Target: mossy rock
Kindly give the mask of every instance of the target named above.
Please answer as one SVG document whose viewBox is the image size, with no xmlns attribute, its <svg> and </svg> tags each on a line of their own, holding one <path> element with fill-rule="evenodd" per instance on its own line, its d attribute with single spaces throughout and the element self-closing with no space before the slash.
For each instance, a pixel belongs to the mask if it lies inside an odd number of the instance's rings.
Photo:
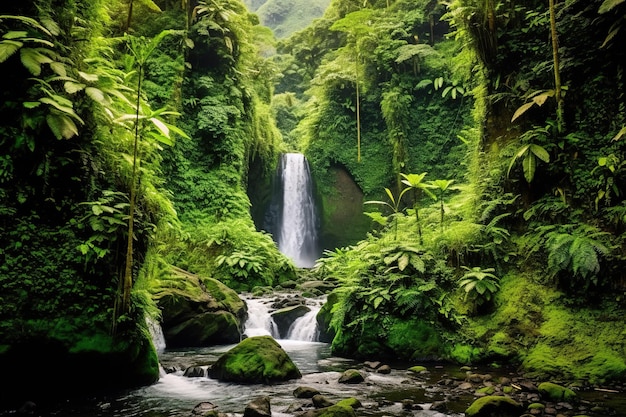
<svg viewBox="0 0 626 417">
<path fill-rule="evenodd" d="M 478 392 L 476 393 L 490 395 L 494 394 L 495 390 L 496 389 L 492 386 L 485 386 L 487 387 L 483 387 L 475 391 Z"/>
<path fill-rule="evenodd" d="M 357 399 L 353 397 L 349 397 L 351 398 L 347 398 L 340 401 L 335 405 L 340 406 L 348 406 L 354 409 L 356 409 L 362 407 L 362 406 L 361 402 Z"/>
<path fill-rule="evenodd" d="M 410 369 L 407 370 L 412 373 L 419 374 L 423 372 L 427 371 L 427 368 L 424 366 L 419 365 L 408 368 Z"/>
<path fill-rule="evenodd" d="M 470 417 L 518 417 L 523 410 L 522 406 L 510 397 L 500 396 L 485 396 L 474 401 L 465 411 L 465 416 Z"/>
<path fill-rule="evenodd" d="M 538 385 L 538 389 L 541 395 L 550 400 L 555 401 L 561 401 L 572 402 L 576 401 L 578 397 L 576 393 L 572 390 L 568 388 L 554 383 L 548 382 L 544 382 Z"/>
<path fill-rule="evenodd" d="M 280 345 L 270 336 L 256 336 L 245 339 L 220 357 L 211 368 L 209 374 L 210 378 L 225 381 L 241 383 L 269 383 L 278 382 L 301 378 L 300 371 Z"/>
<path fill-rule="evenodd" d="M 310 410 L 304 413 L 299 415 L 298 417 L 356 417 L 356 414 L 354 410 L 351 406 L 343 405 L 336 404 L 328 407 L 312 410 Z"/>
<path fill-rule="evenodd" d="M 358 370 L 354 369 L 349 369 L 345 371 L 344 371 L 338 381 L 339 383 L 350 384 L 356 384 L 360 383 L 364 381 L 364 377 L 363 376 Z"/>
<path fill-rule="evenodd" d="M 334 305 L 338 302 L 338 294 L 332 291 L 327 297 L 325 302 L 320 309 L 316 317 L 316 321 L 318 326 L 319 334 L 318 338 L 320 342 L 328 343 L 332 342 L 335 336 L 335 331 L 330 327 L 330 323 L 332 319 L 332 309 Z"/>
<path fill-rule="evenodd" d="M 282 308 L 273 312 L 271 315 L 276 325 L 278 331 L 281 338 L 286 338 L 290 327 L 297 319 L 307 314 L 311 310 L 308 306 L 304 305 L 296 305 Z"/>
</svg>

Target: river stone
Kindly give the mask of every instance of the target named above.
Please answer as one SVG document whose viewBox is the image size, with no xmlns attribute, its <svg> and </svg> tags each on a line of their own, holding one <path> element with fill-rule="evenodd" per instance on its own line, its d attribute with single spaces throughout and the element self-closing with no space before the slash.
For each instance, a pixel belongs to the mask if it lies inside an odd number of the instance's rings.
<svg viewBox="0 0 626 417">
<path fill-rule="evenodd" d="M 338 402 L 337 405 L 342 406 L 349 406 L 354 409 L 356 409 L 362 407 L 362 406 L 361 402 L 357 399 L 353 397 L 349 397 Z"/>
<path fill-rule="evenodd" d="M 185 370 L 183 375 L 186 377 L 192 378 L 199 377 L 204 377 L 205 375 L 205 370 L 201 367 L 197 366 L 193 366 L 186 369 Z"/>
<path fill-rule="evenodd" d="M 338 381 L 339 383 L 352 384 L 356 384 L 360 383 L 364 381 L 364 377 L 363 376 L 358 370 L 354 369 L 349 369 L 345 371 L 344 371 Z"/>
<path fill-rule="evenodd" d="M 332 406 L 324 408 L 309 410 L 304 413 L 298 415 L 298 417 L 356 417 L 356 413 L 352 407 L 341 405 L 332 405 Z"/>
<path fill-rule="evenodd" d="M 574 391 L 570 389 L 554 383 L 548 382 L 544 382 L 538 385 L 538 390 L 542 397 L 549 399 L 553 401 L 565 401 L 569 402 L 577 400 L 577 395 Z"/>
<path fill-rule="evenodd" d="M 523 410 L 522 406 L 510 397 L 500 396 L 485 396 L 474 401 L 465 411 L 466 417 L 518 417 Z"/>
<path fill-rule="evenodd" d="M 312 397 L 312 402 L 315 408 L 319 409 L 320 408 L 325 408 L 334 405 L 334 403 L 329 400 L 324 396 L 320 394 L 317 394 Z"/>
<path fill-rule="evenodd" d="M 271 417 L 271 410 L 270 399 L 267 395 L 263 397 L 260 397 L 253 400 L 247 405 L 244 411 L 244 417 Z"/>
<path fill-rule="evenodd" d="M 305 386 L 298 386 L 293 392 L 294 397 L 299 398 L 311 398 L 316 395 L 321 393 L 316 389 L 311 387 Z"/>
<path fill-rule="evenodd" d="M 300 371 L 280 345 L 270 336 L 254 336 L 244 340 L 221 356 L 211 368 L 209 374 L 210 378 L 225 381 L 244 383 L 266 383 L 279 382 L 302 377 Z"/>
<path fill-rule="evenodd" d="M 290 327 L 296 319 L 303 316 L 312 310 L 309 307 L 304 305 L 295 305 L 297 306 L 286 307 L 275 311 L 271 315 L 276 325 L 278 331 L 281 338 L 286 338 Z"/>
<path fill-rule="evenodd" d="M 217 406 L 210 402 L 203 402 L 198 404 L 197 404 L 191 412 L 192 416 L 211 417 L 218 417 L 224 414 L 218 412 L 218 406 Z"/>
</svg>

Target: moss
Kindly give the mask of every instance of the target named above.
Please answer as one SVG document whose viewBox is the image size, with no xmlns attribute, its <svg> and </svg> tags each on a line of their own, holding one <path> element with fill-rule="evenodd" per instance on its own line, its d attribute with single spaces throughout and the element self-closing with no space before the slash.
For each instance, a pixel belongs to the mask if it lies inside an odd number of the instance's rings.
<svg viewBox="0 0 626 417">
<path fill-rule="evenodd" d="M 509 273 L 502 278 L 500 291 L 496 296 L 496 309 L 492 315 L 480 317 L 468 317 L 468 325 L 461 331 L 468 340 L 477 341 L 485 353 L 484 359 L 518 361 L 531 376 L 550 378 L 554 377 L 598 383 L 623 378 L 626 374 L 626 324 L 618 313 L 619 309 L 606 308 L 600 309 L 580 308 L 574 309 L 564 305 L 565 297 L 560 292 L 535 282 L 530 275 Z M 460 344 L 449 352 L 450 357 L 462 359 L 469 354 L 469 349 Z"/>
<path fill-rule="evenodd" d="M 555 401 L 561 401 L 572 402 L 577 399 L 577 395 L 574 391 L 570 389 L 554 383 L 548 382 L 544 382 L 538 385 L 538 389 L 542 396 L 550 400 Z"/>
<path fill-rule="evenodd" d="M 424 366 L 417 365 L 419 366 L 414 366 L 409 368 L 408 371 L 414 373 L 418 374 L 422 372 L 427 371 L 427 368 Z"/>
<path fill-rule="evenodd" d="M 301 373 L 278 343 L 271 336 L 257 336 L 248 338 L 243 341 L 220 357 L 210 370 L 210 377 L 221 380 L 245 383 L 267 383 L 297 378 L 301 378 Z"/>
<path fill-rule="evenodd" d="M 575 311 L 558 304 L 554 304 L 544 310 L 546 320 L 540 327 L 541 340 L 531 347 L 523 362 L 524 367 L 536 376 L 565 376 L 569 379 L 584 380 L 594 383 L 600 383 L 609 380 L 623 378 L 626 374 L 626 342 L 623 337 L 626 333 L 626 324 L 617 314 L 613 317 L 605 315 L 600 316 L 600 311 L 582 308 Z"/>
<path fill-rule="evenodd" d="M 480 348 L 465 344 L 458 343 L 453 345 L 452 349 L 448 353 L 447 355 L 449 358 L 457 363 L 464 364 L 469 364 L 479 360 L 482 355 L 482 351 Z"/>
<path fill-rule="evenodd" d="M 361 402 L 357 399 L 353 397 L 349 397 L 351 398 L 347 398 L 340 401 L 336 404 L 337 406 L 346 407 L 350 407 L 353 409 L 359 408 L 362 406 Z"/>
<path fill-rule="evenodd" d="M 513 416 L 517 417 L 521 408 L 520 404 L 509 397 L 499 396 L 485 396 L 474 401 L 465 411 L 465 415 L 468 417 L 488 416 L 494 414 L 495 409 L 498 416 L 502 417 Z"/>
<path fill-rule="evenodd" d="M 394 322 L 389 331 L 387 344 L 391 350 L 401 358 L 410 359 L 419 359 L 437 356 L 441 353 L 442 344 L 437 330 L 431 325 L 421 320 L 414 319 L 412 320 L 399 320 Z"/>
<path fill-rule="evenodd" d="M 492 386 L 486 386 L 488 387 L 483 387 L 475 391 L 478 392 L 476 393 L 490 395 L 494 394 L 495 390 L 496 389 Z"/>
</svg>

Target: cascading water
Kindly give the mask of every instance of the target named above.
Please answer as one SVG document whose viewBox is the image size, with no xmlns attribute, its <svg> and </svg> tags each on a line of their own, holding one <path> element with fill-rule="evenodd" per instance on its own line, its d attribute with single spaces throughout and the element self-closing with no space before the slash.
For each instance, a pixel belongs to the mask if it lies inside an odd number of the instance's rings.
<svg viewBox="0 0 626 417">
<path fill-rule="evenodd" d="M 248 308 L 248 317 L 244 325 L 244 335 L 248 337 L 264 335 L 270 335 L 276 339 L 280 339 L 278 328 L 271 315 L 272 311 L 267 305 L 271 303 L 271 299 L 253 298 L 244 298 Z M 316 316 L 325 300 L 309 300 L 306 305 L 311 309 L 308 313 L 294 321 L 289 328 L 285 340 L 309 342 L 314 342 L 318 341 L 318 330 Z"/>
<path fill-rule="evenodd" d="M 279 333 L 276 325 L 269 313 L 266 300 L 249 298 L 245 300 L 248 308 L 248 317 L 244 325 L 244 334 L 249 337 L 267 335 L 277 338 Z"/>
<path fill-rule="evenodd" d="M 277 179 L 271 206 L 266 217 L 266 230 L 272 233 L 280 251 L 294 262 L 297 267 L 306 268 L 312 267 L 320 254 L 318 239 L 318 219 L 316 207 L 313 195 L 313 186 L 308 163 L 304 155 L 297 153 L 287 153 L 282 155 L 277 174 Z"/>
</svg>

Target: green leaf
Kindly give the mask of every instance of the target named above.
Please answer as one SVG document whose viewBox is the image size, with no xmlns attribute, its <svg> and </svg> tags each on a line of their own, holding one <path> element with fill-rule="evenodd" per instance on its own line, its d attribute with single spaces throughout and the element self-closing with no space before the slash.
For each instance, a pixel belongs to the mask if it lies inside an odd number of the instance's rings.
<svg viewBox="0 0 626 417">
<path fill-rule="evenodd" d="M 46 118 L 47 123 L 50 128 L 57 139 L 69 139 L 73 137 L 78 135 L 78 129 L 76 125 L 72 119 L 65 114 L 55 113 L 50 113 Z"/>
<path fill-rule="evenodd" d="M 26 31 L 10 31 L 1 36 L 5 39 L 13 39 L 24 38 L 28 36 L 28 32 Z"/>
<path fill-rule="evenodd" d="M 20 56 L 22 64 L 26 67 L 31 74 L 38 77 L 41 73 L 41 64 L 48 64 L 53 62 L 50 58 L 42 53 L 36 49 L 30 48 L 22 48 L 20 51 Z"/>
<path fill-rule="evenodd" d="M 524 177 L 528 183 L 531 183 L 534 178 L 535 173 L 536 169 L 536 158 L 533 153 L 528 152 L 522 162 L 523 166 Z"/>
<path fill-rule="evenodd" d="M 100 104 L 107 103 L 107 101 L 106 97 L 103 92 L 99 89 L 94 87 L 88 87 L 85 89 L 85 93 L 92 99 Z"/>
<path fill-rule="evenodd" d="M 608 12 L 619 5 L 620 4 L 624 2 L 626 0 L 605 0 L 601 5 L 598 10 L 598 14 L 603 14 Z"/>
<path fill-rule="evenodd" d="M 0 42 L 0 63 L 4 62 L 23 46 L 23 43 L 21 42 L 9 40 L 4 41 Z"/>
<path fill-rule="evenodd" d="M 550 159 L 549 153 L 542 146 L 535 144 L 531 144 L 529 148 L 530 152 L 531 152 L 537 157 L 543 161 L 547 163 L 549 163 Z"/>
<path fill-rule="evenodd" d="M 86 85 L 85 84 L 69 81 L 68 81 L 64 83 L 64 87 L 65 91 L 69 94 L 75 94 L 75 93 L 84 89 Z"/>
<path fill-rule="evenodd" d="M 534 105 L 535 103 L 531 101 L 531 102 L 525 104 L 521 106 L 517 109 L 512 117 L 511 122 L 515 121 L 516 119 L 522 115 Z"/>
</svg>

